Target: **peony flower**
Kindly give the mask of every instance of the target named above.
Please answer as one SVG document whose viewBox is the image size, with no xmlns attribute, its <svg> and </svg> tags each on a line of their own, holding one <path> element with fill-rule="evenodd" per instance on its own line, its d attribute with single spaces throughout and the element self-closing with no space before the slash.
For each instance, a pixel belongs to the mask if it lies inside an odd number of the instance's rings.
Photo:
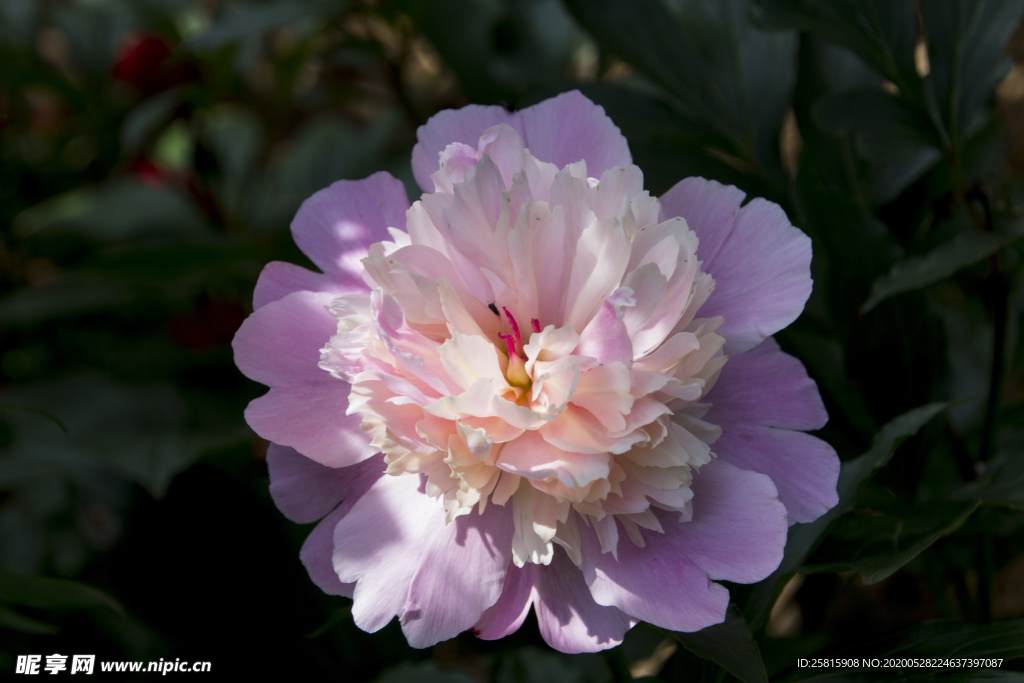
<svg viewBox="0 0 1024 683">
<path fill-rule="evenodd" d="M 246 421 L 266 440 L 273 500 L 296 523 L 321 519 L 300 553 L 313 581 L 327 593 L 352 597 L 355 624 L 372 633 L 397 616 L 411 646 L 426 647 L 471 628 L 480 638 L 495 639 L 517 630 L 533 607 L 545 641 L 565 653 L 614 647 L 640 619 L 675 631 L 695 631 L 724 620 L 729 592 L 714 581 L 757 582 L 779 565 L 789 524 L 814 520 L 837 502 L 838 459 L 828 444 L 800 431 L 821 428 L 827 419 L 818 391 L 799 361 L 781 352 L 770 336 L 796 319 L 810 293 L 811 244 L 777 206 L 706 179 L 686 178 L 658 199 L 647 193 L 624 138 L 600 107 L 572 91 L 519 112 L 477 105 L 440 113 L 419 129 L 411 163 L 424 195 L 410 207 L 402 184 L 384 172 L 358 182 L 340 181 L 306 199 L 291 225 L 295 241 L 323 273 L 276 261 L 265 268 L 255 289 L 254 311 L 234 338 L 236 363 L 245 375 L 271 388 L 247 408 Z"/>
</svg>

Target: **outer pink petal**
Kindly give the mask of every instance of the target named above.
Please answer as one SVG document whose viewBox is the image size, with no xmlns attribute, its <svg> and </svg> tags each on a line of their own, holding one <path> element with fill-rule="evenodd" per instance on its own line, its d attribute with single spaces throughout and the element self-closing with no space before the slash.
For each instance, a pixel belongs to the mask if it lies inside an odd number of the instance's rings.
<svg viewBox="0 0 1024 683">
<path fill-rule="evenodd" d="M 763 473 L 772 478 L 788 511 L 790 523 L 812 521 L 838 503 L 836 487 L 840 466 L 838 456 L 830 445 L 812 436 L 791 430 L 814 430 L 824 426 L 827 416 L 815 383 L 809 378 L 800 361 L 782 352 L 773 339 L 768 339 L 754 349 L 730 358 L 709 397 L 713 407 L 706 416 L 707 420 L 722 427 L 723 435 L 714 445 L 714 450 L 723 459 L 740 467 Z"/>
<path fill-rule="evenodd" d="M 371 458 L 351 467 L 335 468 L 326 467 L 302 455 L 294 449 L 271 443 L 267 452 L 267 462 L 270 479 L 269 491 L 277 507 L 288 519 L 301 524 L 309 523 L 322 518 L 330 512 L 343 500 L 347 501 L 362 494 L 372 481 L 385 471 L 381 456 Z"/>
<path fill-rule="evenodd" d="M 356 583 L 341 583 L 333 567 L 334 530 L 347 511 L 338 507 L 318 524 L 306 539 L 300 552 L 300 558 L 314 584 L 329 595 L 339 595 L 352 598 Z"/>
<path fill-rule="evenodd" d="M 449 143 L 458 142 L 475 147 L 486 128 L 502 123 L 510 125 L 522 136 L 525 145 L 535 157 L 542 161 L 553 163 L 560 168 L 582 160 L 586 161 L 589 176 L 600 178 L 607 169 L 631 164 L 631 157 L 626 139 L 602 109 L 577 91 L 570 91 L 517 112 L 509 112 L 501 107 L 472 105 L 460 109 L 440 112 L 417 130 L 418 142 L 413 151 L 412 162 L 417 183 L 427 192 L 434 192 L 434 185 L 430 175 L 439 168 L 439 155 Z"/>
<path fill-rule="evenodd" d="M 358 582 L 354 594 L 353 616 L 358 627 L 373 633 L 398 615 L 408 642 L 414 647 L 427 647 L 472 627 L 500 596 L 511 557 L 512 520 L 507 510 L 491 505 L 484 515 L 473 514 L 460 517 L 446 525 L 442 501 L 423 494 L 420 476 L 391 477 L 387 476 L 378 479 L 337 524 L 334 534 L 334 567 L 341 582 Z"/>
<path fill-rule="evenodd" d="M 629 166 L 632 160 L 626 139 L 600 106 L 595 104 L 576 90 L 564 93 L 520 111 L 525 146 L 540 160 L 555 164 L 559 168 L 584 159 L 587 163 L 587 172 L 590 177 L 600 178 L 605 171 L 617 166 Z"/>
<path fill-rule="evenodd" d="M 672 543 L 671 528 L 664 534 L 644 534 L 648 547 L 641 549 L 625 538 L 618 545 L 618 560 L 610 553 L 601 553 L 601 543 L 591 528 L 581 525 L 583 540 L 583 576 L 597 605 L 613 606 L 632 617 L 675 631 L 692 632 L 723 621 L 729 598 L 728 591 L 720 585 L 711 582 L 706 573 L 690 560 L 685 549 L 678 548 Z"/>
<path fill-rule="evenodd" d="M 403 184 L 386 172 L 379 172 L 359 181 L 338 181 L 314 194 L 304 201 L 291 224 L 292 235 L 299 248 L 332 280 L 365 289 L 362 280 L 363 267 L 360 261 L 367 256 L 370 244 L 391 239 L 388 227 L 405 230 L 405 213 L 409 205 Z"/>
<path fill-rule="evenodd" d="M 499 639 L 519 629 L 533 604 L 536 611 L 541 634 L 550 646 L 565 653 L 595 652 L 613 647 L 621 643 L 624 635 L 636 622 L 617 608 L 598 605 L 590 594 L 579 568 L 575 567 L 562 549 L 556 549 L 552 563 L 548 566 L 529 564 L 522 568 L 510 567 L 502 595 L 498 602 L 484 613 L 474 629 L 479 637 L 486 640 Z"/>
<path fill-rule="evenodd" d="M 796 430 L 818 430 L 826 424 L 828 417 L 815 382 L 809 377 L 802 363 L 797 359 L 781 351 L 776 340 L 769 338 L 755 348 L 729 358 L 707 399 L 714 405 L 709 414 L 715 416 L 714 422 L 740 422 Z"/>
<path fill-rule="evenodd" d="M 385 468 L 382 456 L 364 462 L 352 467 L 331 471 L 345 474 L 345 479 L 338 493 L 339 499 L 344 499 L 329 515 L 318 524 L 307 538 L 300 552 L 300 558 L 314 583 L 325 592 L 332 595 L 341 595 L 351 598 L 355 587 L 355 583 L 341 583 L 333 567 L 334 531 L 339 521 L 351 510 L 355 503 L 383 473 Z M 280 506 L 279 496 L 275 496 L 275 502 Z M 272 495 L 274 485 L 272 481 Z"/>
<path fill-rule="evenodd" d="M 619 609 L 600 605 L 595 601 L 584 580 L 582 572 L 573 564 L 564 551 L 557 549 L 549 566 L 535 565 L 536 587 L 535 609 L 541 633 L 548 645 L 564 653 L 598 652 L 621 644 L 624 634 L 637 622 Z"/>
<path fill-rule="evenodd" d="M 667 514 L 658 514 L 665 533 L 642 532 L 647 545 L 642 550 L 624 538 L 618 545 L 618 561 L 609 553 L 602 553 L 596 535 L 588 528 L 583 531 L 583 574 L 598 604 L 614 605 L 629 615 L 668 629 L 691 632 L 722 621 L 728 602 L 728 592 L 708 578 L 747 582 L 761 580 L 777 567 L 781 559 L 786 536 L 785 508 L 777 501 L 775 487 L 767 477 L 718 461 L 711 461 L 694 478 L 693 518 L 691 522 L 680 523 Z"/>
<path fill-rule="evenodd" d="M 233 341 L 236 365 L 248 377 L 271 387 L 271 392 L 251 402 L 246 411 L 246 420 L 258 435 L 275 443 L 294 448 L 307 457 L 332 467 L 350 466 L 376 453 L 369 445 L 369 438 L 359 430 L 360 416 L 347 416 L 349 385 L 318 368 L 319 350 L 336 331 L 336 322 L 323 307 L 333 298 L 333 294 L 302 291 L 290 294 L 259 309 L 243 322 Z"/>
<path fill-rule="evenodd" d="M 693 517 L 690 523 L 677 524 L 673 541 L 676 547 L 685 549 L 688 557 L 714 580 L 724 580 L 739 583 L 752 583 L 764 579 L 776 569 L 781 561 L 788 531 L 785 507 L 778 501 L 776 488 L 769 478 L 756 472 L 741 469 L 717 459 L 703 466 L 693 481 Z M 668 536 L 668 527 L 672 522 L 667 513 L 660 518 Z M 656 534 L 645 534 L 647 540 Z"/>
<path fill-rule="evenodd" d="M 724 316 L 725 322 L 718 331 L 726 340 L 725 351 L 730 356 L 754 347 L 766 338 L 790 324 L 798 317 L 811 291 L 812 283 L 810 276 L 811 240 L 792 225 L 779 205 L 757 198 L 740 208 L 745 193 L 736 188 L 700 178 L 688 178 L 678 183 L 660 198 L 664 217 L 682 216 L 699 237 L 698 257 L 703 261 L 703 270 L 714 277 L 717 286 L 699 312 L 702 317 Z"/>
<path fill-rule="evenodd" d="M 780 499 L 787 509 L 790 524 L 798 522 L 805 523 L 816 519 L 839 502 L 836 487 L 840 467 L 840 463 L 834 449 L 822 440 L 801 432 L 738 423 L 722 425 L 723 434 L 712 448 L 722 460 L 744 468 L 768 475 L 777 485 Z"/>
<path fill-rule="evenodd" d="M 476 149 L 480 137 L 487 128 L 502 123 L 507 123 L 522 135 L 523 130 L 519 116 L 499 106 L 469 105 L 457 110 L 445 110 L 436 114 L 417 130 L 417 143 L 414 147 L 412 155 L 413 172 L 419 186 L 426 192 L 434 192 L 434 183 L 430 177 L 439 167 L 440 155 L 450 143 L 462 143 Z"/>
<path fill-rule="evenodd" d="M 473 629 L 478 637 L 485 640 L 498 640 L 518 630 L 525 620 L 534 601 L 535 564 L 528 564 L 521 569 L 513 565 L 509 566 L 502 592 L 497 602 L 485 611 Z"/>
<path fill-rule="evenodd" d="M 258 309 L 270 302 L 278 300 L 294 292 L 300 291 L 327 292 L 338 295 L 355 291 L 366 291 L 366 284 L 335 281 L 324 275 L 287 262 L 274 261 L 267 264 L 261 272 L 253 294 L 253 309 Z"/>
</svg>

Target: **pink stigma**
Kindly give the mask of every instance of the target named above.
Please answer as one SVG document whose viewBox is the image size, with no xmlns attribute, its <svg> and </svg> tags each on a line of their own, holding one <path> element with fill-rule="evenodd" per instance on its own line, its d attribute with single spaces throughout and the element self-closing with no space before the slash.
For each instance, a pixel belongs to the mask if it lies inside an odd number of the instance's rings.
<svg viewBox="0 0 1024 683">
<path fill-rule="evenodd" d="M 521 343 L 521 336 L 519 328 L 516 321 L 507 308 L 503 306 L 502 309 L 505 313 L 509 321 L 513 334 L 514 340 L 517 345 Z"/>
<path fill-rule="evenodd" d="M 538 319 L 532 317 L 531 322 L 532 328 L 535 333 L 539 333 L 541 330 L 540 324 Z"/>
<path fill-rule="evenodd" d="M 515 349 L 515 343 L 511 335 L 499 332 L 498 336 L 505 341 L 507 347 L 508 353 L 510 358 L 514 357 L 518 355 Z"/>
</svg>

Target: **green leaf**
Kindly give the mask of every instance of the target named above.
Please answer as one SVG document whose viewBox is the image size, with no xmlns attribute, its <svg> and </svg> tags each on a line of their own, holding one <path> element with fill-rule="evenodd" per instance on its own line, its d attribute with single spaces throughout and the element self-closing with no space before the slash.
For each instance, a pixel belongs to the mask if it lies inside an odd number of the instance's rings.
<svg viewBox="0 0 1024 683">
<path fill-rule="evenodd" d="M 732 143 L 698 119 L 683 114 L 664 101 L 648 93 L 642 93 L 634 89 L 602 83 L 582 84 L 580 89 L 589 99 L 602 106 L 627 139 L 633 160 L 643 171 L 645 188 L 653 195 L 660 195 L 684 178 L 694 176 L 713 178 L 723 183 L 736 185 L 752 196 L 764 196 L 772 191 L 771 187 L 749 172 L 726 162 L 716 151 L 730 148 Z"/>
<path fill-rule="evenodd" d="M 120 283 L 111 282 L 92 273 L 67 272 L 59 274 L 53 281 L 37 287 L 26 287 L 11 293 L 0 300 L 0 325 L 28 323 L 125 305 L 136 299 L 139 291 L 131 291 Z"/>
<path fill-rule="evenodd" d="M 991 471 L 979 481 L 970 483 L 953 494 L 957 498 L 979 498 L 982 503 L 1002 506 L 1017 509 L 1024 509 L 1024 452 L 1015 451 L 1002 454 L 990 464 Z"/>
<path fill-rule="evenodd" d="M 770 607 L 781 588 L 779 580 L 798 570 L 813 549 L 828 526 L 837 518 L 852 508 L 858 485 L 889 461 L 901 443 L 918 432 L 922 427 L 939 413 L 954 404 L 941 402 L 918 407 L 896 418 L 882 427 L 875 437 L 872 447 L 866 453 L 841 465 L 837 486 L 839 501 L 837 505 L 813 522 L 793 525 L 789 531 L 783 559 L 778 569 L 755 588 L 744 609 L 744 613 L 749 622 L 759 629 L 766 621 Z"/>
<path fill-rule="evenodd" d="M 865 313 L 890 296 L 929 285 L 952 275 L 961 269 L 977 262 L 996 252 L 1024 235 L 1024 222 L 1015 225 L 1014 233 L 1002 234 L 971 231 L 962 233 L 952 240 L 936 248 L 924 256 L 909 258 L 894 265 L 891 271 L 874 282 L 870 295 L 860 311 Z"/>
<path fill-rule="evenodd" d="M 768 679 L 758 646 L 753 639 L 747 622 L 734 605 L 730 605 L 723 623 L 708 627 L 693 633 L 670 632 L 671 636 L 696 655 L 714 661 L 739 679 L 747 683 L 767 683 Z"/>
<path fill-rule="evenodd" d="M 1019 23 L 1024 9 L 1024 0 L 930 0 L 920 3 L 921 18 L 928 38 L 930 76 L 950 137 L 956 140 L 964 140 L 983 126 L 987 117 L 981 108 L 991 96 L 996 83 L 1004 77 L 1009 64 L 1003 57 L 1003 50 Z"/>
<path fill-rule="evenodd" d="M 34 619 L 22 615 L 0 603 L 0 628 L 16 631 L 28 634 L 55 634 L 58 630 L 56 626 Z"/>
<path fill-rule="evenodd" d="M 102 465 L 145 488 L 154 498 L 162 498 L 174 476 L 192 464 L 208 451 L 229 446 L 249 438 L 250 432 L 239 415 L 229 423 L 195 424 L 202 416 L 190 415 L 189 407 L 178 390 L 166 385 L 135 387 L 119 384 L 102 375 L 90 373 L 8 390 L 4 395 L 16 399 L 19 404 L 32 405 L 62 416 L 71 436 L 67 439 L 51 428 L 45 431 L 26 420 L 9 419 L 18 436 L 0 468 L 0 476 L 25 479 L 34 475 L 34 467 L 54 466 L 68 469 L 78 464 Z"/>
<path fill-rule="evenodd" d="M 116 600 L 104 592 L 82 583 L 68 580 L 34 576 L 23 576 L 0 571 L 0 602 L 36 608 L 57 609 L 70 609 L 74 608 L 101 609 L 111 612 L 123 620 L 125 616 L 124 610 Z"/>
<path fill-rule="evenodd" d="M 855 512 L 840 518 L 830 529 L 827 537 L 802 570 L 809 573 L 853 569 L 858 573 L 865 584 L 873 584 L 885 579 L 914 558 L 939 538 L 950 534 L 962 525 L 978 506 L 978 500 L 965 501 L 924 501 L 916 504 L 904 513 L 879 513 L 869 510 L 859 514 Z"/>
<path fill-rule="evenodd" d="M 125 117 L 121 130 L 121 152 L 123 157 L 130 157 L 138 153 L 146 141 L 155 134 L 158 128 L 169 120 L 181 101 L 181 88 L 173 88 L 156 95 L 142 102 Z"/>
<path fill-rule="evenodd" d="M 761 24 L 769 28 L 806 30 L 830 42 L 838 44 L 856 53 L 869 65 L 901 88 L 917 80 L 914 58 L 914 52 L 917 36 L 917 19 L 914 3 L 889 0 L 760 0 L 754 10 L 754 17 Z"/>
<path fill-rule="evenodd" d="M 662 86 L 694 117 L 732 143 L 732 149 L 726 149 L 764 177 L 779 178 L 782 170 L 778 160 L 777 136 L 796 81 L 796 35 L 792 33 L 766 33 L 748 22 L 749 0 L 683 0 L 675 4 L 678 11 L 673 14 L 661 0 L 635 0 L 627 4 L 610 0 L 566 0 L 567 7 L 602 46 L 625 59 Z"/>
<path fill-rule="evenodd" d="M 191 200 L 171 190 L 153 187 L 144 183 L 130 180 L 118 180 L 102 185 L 77 189 L 55 197 L 24 211 L 13 219 L 15 230 L 20 235 L 26 237 L 50 231 L 70 232 L 101 241 L 115 241 L 157 233 L 195 236 L 203 233 L 203 218 Z"/>
<path fill-rule="evenodd" d="M 339 11 L 345 5 L 336 1 L 332 2 L 312 0 L 292 0 L 284 2 L 245 5 L 236 9 L 204 31 L 186 40 L 183 46 L 197 50 L 215 49 L 239 40 L 250 39 L 274 29 L 318 14 L 327 10 Z"/>
<path fill-rule="evenodd" d="M 942 155 L 939 149 L 941 142 L 934 136 L 932 123 L 903 99 L 876 89 L 841 92 L 820 97 L 813 109 L 813 117 L 823 128 L 836 135 L 852 135 L 857 153 L 872 164 L 872 186 L 869 202 L 874 205 L 882 204 L 894 198 L 927 171 Z"/>
<path fill-rule="evenodd" d="M 64 424 L 55 416 L 49 412 L 28 406 L 8 403 L 0 403 L 0 410 L 11 410 L 33 414 L 48 420 L 61 429 L 65 436 L 68 436 L 68 431 Z"/>
</svg>

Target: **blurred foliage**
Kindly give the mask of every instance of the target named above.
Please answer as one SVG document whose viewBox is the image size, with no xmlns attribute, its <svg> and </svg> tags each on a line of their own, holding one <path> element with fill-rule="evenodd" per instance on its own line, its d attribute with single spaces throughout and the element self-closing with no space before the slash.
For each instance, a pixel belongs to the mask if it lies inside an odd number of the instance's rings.
<svg viewBox="0 0 1024 683">
<path fill-rule="evenodd" d="M 1024 287 L 1024 67 L 1023 0 L 2 0 L 0 9 L 0 449 L 0 668 L 26 652 L 95 652 L 103 659 L 188 658 L 247 673 L 377 681 L 608 681 L 655 675 L 666 681 L 798 681 L 824 673 L 796 667 L 796 658 L 814 656 L 989 656 L 1007 659 L 1000 671 L 830 671 L 833 680 L 1024 680 Z M 244 404 L 263 390 L 235 371 L 228 342 L 247 313 L 257 272 L 270 259 L 310 264 L 292 243 L 287 226 L 302 199 L 335 180 L 389 170 L 418 196 L 408 162 L 417 127 L 439 110 L 472 102 L 524 107 L 572 87 L 602 105 L 626 136 L 651 193 L 662 193 L 684 176 L 703 175 L 777 202 L 814 241 L 814 292 L 802 317 L 778 337 L 817 380 L 832 419 L 820 433 L 843 458 L 839 506 L 816 522 L 792 527 L 781 568 L 759 585 L 730 587 L 734 603 L 725 623 L 696 634 L 669 634 L 640 625 L 609 654 L 568 656 L 546 649 L 532 621 L 506 640 L 484 643 L 467 634 L 427 651 L 410 650 L 395 623 L 371 636 L 353 627 L 346 600 L 323 595 L 308 581 L 296 555 L 308 528 L 284 522 L 269 500 L 262 444 L 241 421 Z"/>
</svg>

